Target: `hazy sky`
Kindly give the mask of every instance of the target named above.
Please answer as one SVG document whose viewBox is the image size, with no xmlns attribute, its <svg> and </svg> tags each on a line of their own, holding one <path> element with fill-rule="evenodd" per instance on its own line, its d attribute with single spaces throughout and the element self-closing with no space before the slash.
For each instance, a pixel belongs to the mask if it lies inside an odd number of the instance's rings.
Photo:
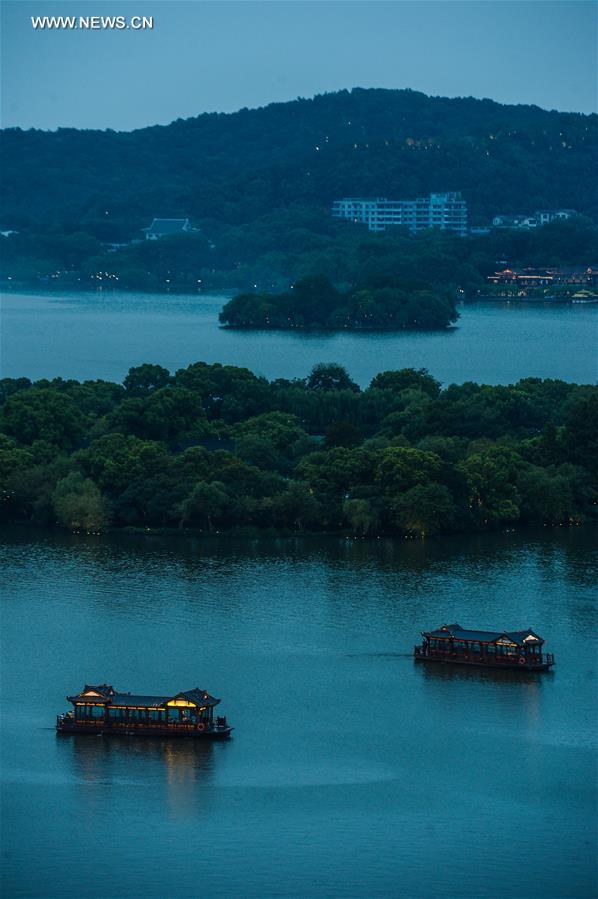
<svg viewBox="0 0 598 899">
<path fill-rule="evenodd" d="M 435 95 L 488 97 L 507 103 L 534 103 L 546 108 L 587 112 L 596 111 L 596 3 L 588 0 L 434 0 L 366 2 L 347 0 L 207 2 L 200 0 L 107 0 L 70 2 L 2 0 L 2 125 L 45 128 L 68 127 L 130 129 L 210 111 L 232 111 L 354 86 L 409 87 Z M 31 15 L 92 15 L 154 16 L 154 29 L 142 31 L 33 30 Z"/>
</svg>

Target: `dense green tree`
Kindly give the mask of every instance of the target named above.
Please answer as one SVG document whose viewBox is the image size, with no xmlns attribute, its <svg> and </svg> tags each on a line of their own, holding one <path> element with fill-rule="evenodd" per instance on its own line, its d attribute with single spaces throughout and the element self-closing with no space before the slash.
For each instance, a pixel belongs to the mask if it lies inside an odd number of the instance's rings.
<svg viewBox="0 0 598 899">
<path fill-rule="evenodd" d="M 214 520 L 223 517 L 231 505 L 231 499 L 225 488 L 225 485 L 217 481 L 210 483 L 199 481 L 192 489 L 188 495 L 177 507 L 176 511 L 179 518 L 179 526 L 181 527 L 188 522 L 194 522 L 206 526 L 211 532 L 214 528 Z"/>
<path fill-rule="evenodd" d="M 370 384 L 370 389 L 388 390 L 394 393 L 400 393 L 405 390 L 414 388 L 432 397 L 436 397 L 440 392 L 441 385 L 439 381 L 429 374 L 428 369 L 422 368 L 417 370 L 412 367 L 394 371 L 387 371 L 380 373 L 374 377 Z"/>
<path fill-rule="evenodd" d="M 9 378 L 2 378 L 0 381 L 0 406 L 4 403 L 9 396 L 21 390 L 29 389 L 32 385 L 31 381 L 27 378 L 19 378 L 15 379 Z"/>
<path fill-rule="evenodd" d="M 421 450 L 433 453 L 446 462 L 453 464 L 465 457 L 468 445 L 468 442 L 463 438 L 435 436 L 429 436 L 424 438 L 418 443 L 417 448 Z"/>
<path fill-rule="evenodd" d="M 11 480 L 14 475 L 33 466 L 33 456 L 28 450 L 18 447 L 15 440 L 0 434 L 0 515 L 5 517 L 9 514 L 12 507 L 13 493 L 11 486 Z"/>
<path fill-rule="evenodd" d="M 380 516 L 378 510 L 370 500 L 363 498 L 354 498 L 345 500 L 343 504 L 343 513 L 352 530 L 364 537 L 369 533 L 376 530 L 380 523 Z"/>
<path fill-rule="evenodd" d="M 10 396 L 2 407 L 0 425 L 4 433 L 15 438 L 19 443 L 30 444 L 37 440 L 44 440 L 61 448 L 71 450 L 81 443 L 85 427 L 85 418 L 71 398 L 66 393 L 44 388 L 35 388 L 30 390 L 22 390 Z"/>
<path fill-rule="evenodd" d="M 353 422 L 341 421 L 331 423 L 326 430 L 324 443 L 327 448 L 338 446 L 345 447 L 354 447 L 363 444 L 363 433 Z"/>
<path fill-rule="evenodd" d="M 548 470 L 535 466 L 527 466 L 519 472 L 517 479 L 517 490 L 520 497 L 521 515 L 523 520 L 538 524 L 561 524 L 580 516 L 581 510 L 576 502 L 570 479 L 565 475 L 554 470 Z"/>
<path fill-rule="evenodd" d="M 326 451 L 315 452 L 309 455 L 302 460 L 297 468 L 298 475 L 306 480 L 318 493 L 327 494 L 343 495 L 353 487 L 360 484 L 373 482 L 377 458 L 375 454 L 362 448 L 351 449 L 343 447 L 337 447 Z"/>
<path fill-rule="evenodd" d="M 395 395 L 395 400 L 393 404 L 394 410 L 381 421 L 381 432 L 391 438 L 403 435 L 411 440 L 416 440 L 425 432 L 430 408 L 432 401 L 428 394 L 416 388 L 408 388 Z"/>
<path fill-rule="evenodd" d="M 457 466 L 466 478 L 468 489 L 468 503 L 471 516 L 476 526 L 488 526 L 518 520 L 520 513 L 520 498 L 515 485 L 517 461 L 513 454 L 498 448 L 491 448 L 486 451 L 472 454 Z"/>
<path fill-rule="evenodd" d="M 455 519 L 456 509 L 452 495 L 446 487 L 437 483 L 432 482 L 424 484 L 418 484 L 395 498 L 392 503 L 392 521 L 406 533 L 424 537 L 450 529 Z"/>
<path fill-rule="evenodd" d="M 78 452 L 75 458 L 84 473 L 96 483 L 103 492 L 113 497 L 123 492 L 130 483 L 157 474 L 168 467 L 170 460 L 163 445 L 153 441 L 144 441 L 133 435 L 125 435 L 121 433 L 111 433 L 103 436 L 92 442 L 89 447 Z"/>
<path fill-rule="evenodd" d="M 230 431 L 235 443 L 236 454 L 245 461 L 260 468 L 290 473 L 293 465 L 299 457 L 317 448 L 317 444 L 300 425 L 296 416 L 280 412 L 271 412 L 250 418 L 234 426 Z"/>
<path fill-rule="evenodd" d="M 247 368 L 234 366 L 199 362 L 177 371 L 174 380 L 176 385 L 197 393 L 200 397 L 209 419 L 222 419 L 231 423 L 244 420 L 249 417 L 261 414 L 271 408 L 271 389 L 265 378 L 257 376 Z"/>
<path fill-rule="evenodd" d="M 72 465 L 69 459 L 59 456 L 51 462 L 24 467 L 13 471 L 6 480 L 6 490 L 8 497 L 5 512 L 8 518 L 28 520 L 41 525 L 54 525 L 56 520 L 52 499 L 54 490 L 58 481 L 70 473 Z"/>
<path fill-rule="evenodd" d="M 281 452 L 292 453 L 293 447 L 298 440 L 307 436 L 296 415 L 275 411 L 248 418 L 231 429 L 231 434 L 235 440 L 250 436 L 259 436 Z"/>
<path fill-rule="evenodd" d="M 143 364 L 143 365 L 131 368 L 125 378 L 123 383 L 125 389 L 129 395 L 145 397 L 157 390 L 161 388 L 166 387 L 170 380 L 170 372 L 162 366 L 150 364 Z"/>
<path fill-rule="evenodd" d="M 142 476 L 130 482 L 118 496 L 114 503 L 114 514 L 119 523 L 128 525 L 141 524 L 145 526 L 163 526 L 174 525 L 176 518 L 175 508 L 181 502 L 189 488 L 190 481 L 180 478 L 169 458 L 165 469 L 155 473 Z"/>
<path fill-rule="evenodd" d="M 410 447 L 389 447 L 381 452 L 376 470 L 376 480 L 384 491 L 391 495 L 408 490 L 416 485 L 426 483 L 436 477 L 440 471 L 441 463 L 439 457 L 432 453 Z"/>
<path fill-rule="evenodd" d="M 168 386 L 156 390 L 144 398 L 136 397 L 124 400 L 108 418 L 109 427 L 115 431 L 132 433 L 141 438 L 165 442 L 172 445 L 182 442 L 194 442 L 209 433 L 201 399 L 194 392 L 178 386 Z"/>
<path fill-rule="evenodd" d="M 321 511 L 319 503 L 308 486 L 300 482 L 290 482 L 284 491 L 273 497 L 269 503 L 274 521 L 277 525 L 297 530 L 302 530 L 311 526 L 317 526 L 321 516 Z"/>
<path fill-rule="evenodd" d="M 350 377 L 346 369 L 341 365 L 334 363 L 321 363 L 314 365 L 307 379 L 307 387 L 311 390 L 327 391 L 340 390 L 350 390 L 355 392 L 359 392 L 359 387 Z"/>
<path fill-rule="evenodd" d="M 87 416 L 99 417 L 109 413 L 120 403 L 125 393 L 122 385 L 102 380 L 86 381 L 81 384 L 71 384 L 66 387 L 66 391 L 80 411 Z"/>
<path fill-rule="evenodd" d="M 591 472 L 598 476 L 598 394 L 595 392 L 590 395 L 581 398 L 573 405 L 568 414 L 566 421 L 565 442 L 569 459 L 585 467 Z"/>
<path fill-rule="evenodd" d="M 59 524 L 73 530 L 99 531 L 104 529 L 108 526 L 110 519 L 110 511 L 108 503 L 92 480 L 84 478 L 80 472 L 72 472 L 58 482 L 52 496 L 54 510 Z"/>
</svg>

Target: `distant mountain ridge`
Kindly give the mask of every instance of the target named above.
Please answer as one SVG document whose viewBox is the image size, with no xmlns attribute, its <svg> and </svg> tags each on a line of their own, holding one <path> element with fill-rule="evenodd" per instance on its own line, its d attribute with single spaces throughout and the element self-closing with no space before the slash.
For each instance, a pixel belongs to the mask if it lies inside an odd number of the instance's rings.
<svg viewBox="0 0 598 899">
<path fill-rule="evenodd" d="M 324 215 L 333 199 L 347 195 L 412 197 L 440 190 L 461 189 L 469 205 L 471 222 L 483 223 L 499 212 L 526 212 L 539 208 L 570 207 L 595 219 L 598 215 L 598 193 L 596 181 L 597 115 L 548 111 L 532 106 L 505 106 L 490 100 L 433 98 L 413 90 L 353 89 L 229 114 L 209 113 L 193 118 L 127 132 L 60 129 L 55 132 L 9 129 L 0 133 L 3 167 L 0 182 L 1 227 L 67 230 L 84 230 L 106 240 L 133 235 L 155 216 L 191 216 L 195 223 L 246 224 L 278 210 L 311 207 Z"/>
</svg>

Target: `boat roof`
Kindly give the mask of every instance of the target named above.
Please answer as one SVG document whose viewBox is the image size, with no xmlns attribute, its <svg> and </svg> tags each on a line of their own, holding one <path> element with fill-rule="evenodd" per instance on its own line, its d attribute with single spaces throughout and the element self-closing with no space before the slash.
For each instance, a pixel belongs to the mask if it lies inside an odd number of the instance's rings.
<svg viewBox="0 0 598 899">
<path fill-rule="evenodd" d="M 110 705 L 130 707 L 133 706 L 160 707 L 173 697 L 139 695 L 131 694 L 125 694 L 115 693 L 110 699 Z"/>
<path fill-rule="evenodd" d="M 498 632 L 481 630 L 472 630 L 461 627 L 458 623 L 443 625 L 436 630 L 428 632 L 421 632 L 423 636 L 430 638 L 448 639 L 452 637 L 464 641 L 492 643 L 504 639 L 518 645 L 535 642 L 544 643 L 542 638 L 530 629 L 515 631 L 502 631 Z"/>
<path fill-rule="evenodd" d="M 133 707 L 160 708 L 175 700 L 183 700 L 202 707 L 217 705 L 221 700 L 211 696 L 208 692 L 197 687 L 190 690 L 168 695 L 148 695 L 126 693 L 115 691 L 111 685 L 102 684 L 97 686 L 86 685 L 79 694 L 67 696 L 68 700 L 73 703 L 78 702 L 88 702 L 92 704 L 107 704 L 122 707 Z"/>
</svg>

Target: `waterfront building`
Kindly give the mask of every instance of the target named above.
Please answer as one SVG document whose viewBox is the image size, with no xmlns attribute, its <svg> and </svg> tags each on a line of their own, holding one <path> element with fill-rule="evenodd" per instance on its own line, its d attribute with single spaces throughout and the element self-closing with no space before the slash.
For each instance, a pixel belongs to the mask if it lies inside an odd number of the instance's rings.
<svg viewBox="0 0 598 899">
<path fill-rule="evenodd" d="M 462 235 L 467 234 L 467 206 L 460 192 L 447 192 L 445 193 L 433 193 L 426 197 L 422 197 L 411 200 L 394 200 L 383 197 L 365 198 L 345 198 L 334 201 L 332 208 L 333 217 L 366 224 L 370 231 L 383 232 L 389 227 L 400 226 L 407 228 L 412 234 L 431 228 L 437 228 L 454 231 Z"/>
<path fill-rule="evenodd" d="M 527 213 L 507 214 L 501 214 L 494 217 L 492 223 L 495 228 L 504 228 L 531 229 L 545 225 L 555 221 L 564 221 L 578 214 L 575 210 L 569 209 L 553 209 L 551 210 L 537 210 L 532 214 Z"/>
<path fill-rule="evenodd" d="M 199 229 L 192 228 L 189 218 L 172 219 L 154 218 L 150 226 L 142 229 L 145 233 L 146 240 L 156 240 L 166 236 L 176 235 L 186 233 L 195 232 Z"/>
<path fill-rule="evenodd" d="M 517 269 L 507 267 L 488 276 L 487 280 L 491 283 L 502 285 L 515 285 L 521 287 L 527 287 L 553 285 L 574 285 L 584 287 L 598 287 L 598 265 L 583 265 L 574 265 L 550 267 L 542 269 L 528 267 Z"/>
</svg>

